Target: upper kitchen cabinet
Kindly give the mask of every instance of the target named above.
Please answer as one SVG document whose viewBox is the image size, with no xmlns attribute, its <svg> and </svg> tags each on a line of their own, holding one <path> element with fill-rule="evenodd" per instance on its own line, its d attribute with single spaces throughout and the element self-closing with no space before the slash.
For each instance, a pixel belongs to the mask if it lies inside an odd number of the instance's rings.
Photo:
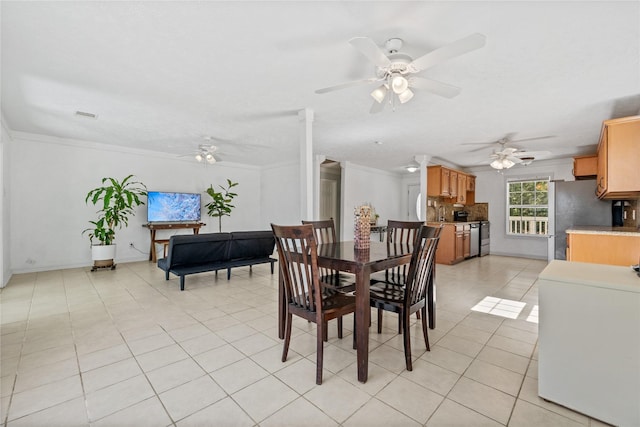
<svg viewBox="0 0 640 427">
<path fill-rule="evenodd" d="M 622 118 L 604 121 L 599 142 L 597 156 L 597 172 L 596 193 L 599 198 L 614 199 L 636 198 L 640 193 L 640 116 Z"/>
<path fill-rule="evenodd" d="M 442 197 L 447 198 L 449 202 L 469 205 L 474 204 L 475 198 L 475 176 L 466 174 L 466 173 L 438 165 L 427 167 L 427 196 Z"/>
<path fill-rule="evenodd" d="M 592 179 L 596 178 L 597 174 L 597 170 L 598 158 L 597 153 L 592 155 L 578 156 L 573 158 L 573 174 L 576 179 Z"/>
</svg>

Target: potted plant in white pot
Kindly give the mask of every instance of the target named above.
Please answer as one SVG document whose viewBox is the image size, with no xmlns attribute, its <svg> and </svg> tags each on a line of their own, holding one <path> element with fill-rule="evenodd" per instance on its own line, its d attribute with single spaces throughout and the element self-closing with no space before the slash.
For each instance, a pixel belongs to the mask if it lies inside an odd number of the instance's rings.
<svg viewBox="0 0 640 427">
<path fill-rule="evenodd" d="M 92 190 L 86 195 L 85 204 L 90 202 L 95 206 L 99 206 L 97 221 L 89 221 L 93 226 L 84 230 L 83 234 L 88 233 L 92 247 L 92 259 L 94 263 L 93 269 L 110 267 L 115 268 L 114 260 L 115 256 L 115 230 L 127 225 L 129 217 L 135 215 L 134 207 L 145 204 L 140 198 L 147 195 L 146 187 L 143 183 L 133 180 L 134 175 L 129 175 L 121 181 L 108 177 L 102 179 L 102 186 Z"/>
</svg>

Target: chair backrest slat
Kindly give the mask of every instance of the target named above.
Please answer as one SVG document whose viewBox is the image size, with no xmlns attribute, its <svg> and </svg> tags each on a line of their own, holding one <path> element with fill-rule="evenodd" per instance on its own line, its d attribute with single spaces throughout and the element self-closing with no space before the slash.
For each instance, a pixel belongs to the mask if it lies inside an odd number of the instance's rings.
<svg viewBox="0 0 640 427">
<path fill-rule="evenodd" d="M 337 240 L 334 220 L 331 218 L 327 220 L 318 220 L 314 221 L 310 220 L 303 220 L 301 224 L 308 225 L 312 225 L 316 239 L 317 244 L 335 243 Z M 332 275 L 337 275 L 337 272 L 324 268 L 320 268 L 319 271 L 320 276 L 324 278 L 328 277 Z"/>
<path fill-rule="evenodd" d="M 288 303 L 312 312 L 316 312 L 316 308 L 321 305 L 321 295 L 319 291 L 319 275 L 317 263 L 317 248 L 313 225 L 287 226 L 280 226 L 271 224 L 274 234 L 280 262 L 279 263 L 284 283 L 285 297 Z"/>
<path fill-rule="evenodd" d="M 433 273 L 435 266 L 435 255 L 439 240 L 439 227 L 434 227 L 422 226 L 419 232 L 417 241 L 413 251 L 406 283 L 405 297 L 410 306 L 426 298 L 429 281 Z M 435 233 L 438 237 L 432 237 Z"/>
</svg>

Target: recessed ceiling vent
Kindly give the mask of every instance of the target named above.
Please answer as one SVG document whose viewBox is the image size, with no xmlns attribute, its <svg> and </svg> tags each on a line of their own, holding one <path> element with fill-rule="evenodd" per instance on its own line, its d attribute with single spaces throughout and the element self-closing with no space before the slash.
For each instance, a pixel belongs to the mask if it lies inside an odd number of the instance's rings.
<svg viewBox="0 0 640 427">
<path fill-rule="evenodd" d="M 77 116 L 85 117 L 86 118 L 97 119 L 98 115 L 93 113 L 81 111 L 76 111 L 75 114 Z"/>
</svg>

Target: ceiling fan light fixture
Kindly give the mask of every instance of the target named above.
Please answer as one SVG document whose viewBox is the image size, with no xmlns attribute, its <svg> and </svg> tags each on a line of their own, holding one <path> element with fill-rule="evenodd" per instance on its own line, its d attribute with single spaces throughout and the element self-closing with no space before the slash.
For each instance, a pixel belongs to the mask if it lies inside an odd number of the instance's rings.
<svg viewBox="0 0 640 427">
<path fill-rule="evenodd" d="M 495 169 L 500 170 L 504 169 L 508 169 L 514 166 L 516 164 L 515 163 L 507 158 L 497 158 L 490 163 L 490 166 Z"/>
<path fill-rule="evenodd" d="M 211 153 L 207 153 L 205 157 L 206 161 L 210 164 L 212 164 L 216 162 L 215 158 Z"/>
<path fill-rule="evenodd" d="M 374 99 L 376 101 L 379 103 L 383 102 L 385 98 L 387 93 L 387 89 L 385 85 L 381 85 L 381 86 L 377 88 L 373 91 L 372 90 L 371 95 Z"/>
<path fill-rule="evenodd" d="M 410 89 L 406 89 L 406 90 L 398 94 L 398 97 L 402 105 L 403 104 L 407 102 L 411 99 L 413 98 L 414 94 Z"/>
<path fill-rule="evenodd" d="M 203 158 L 201 154 L 199 153 L 195 155 L 195 159 L 199 162 L 202 162 Z"/>
<path fill-rule="evenodd" d="M 411 173 L 413 173 L 417 171 L 418 169 L 418 167 L 414 165 L 410 165 L 406 167 L 406 170 Z"/>
<path fill-rule="evenodd" d="M 396 75 L 392 77 L 391 82 L 391 87 L 394 92 L 399 95 L 403 93 L 408 90 L 408 88 L 409 84 L 407 79 L 401 75 Z"/>
</svg>

